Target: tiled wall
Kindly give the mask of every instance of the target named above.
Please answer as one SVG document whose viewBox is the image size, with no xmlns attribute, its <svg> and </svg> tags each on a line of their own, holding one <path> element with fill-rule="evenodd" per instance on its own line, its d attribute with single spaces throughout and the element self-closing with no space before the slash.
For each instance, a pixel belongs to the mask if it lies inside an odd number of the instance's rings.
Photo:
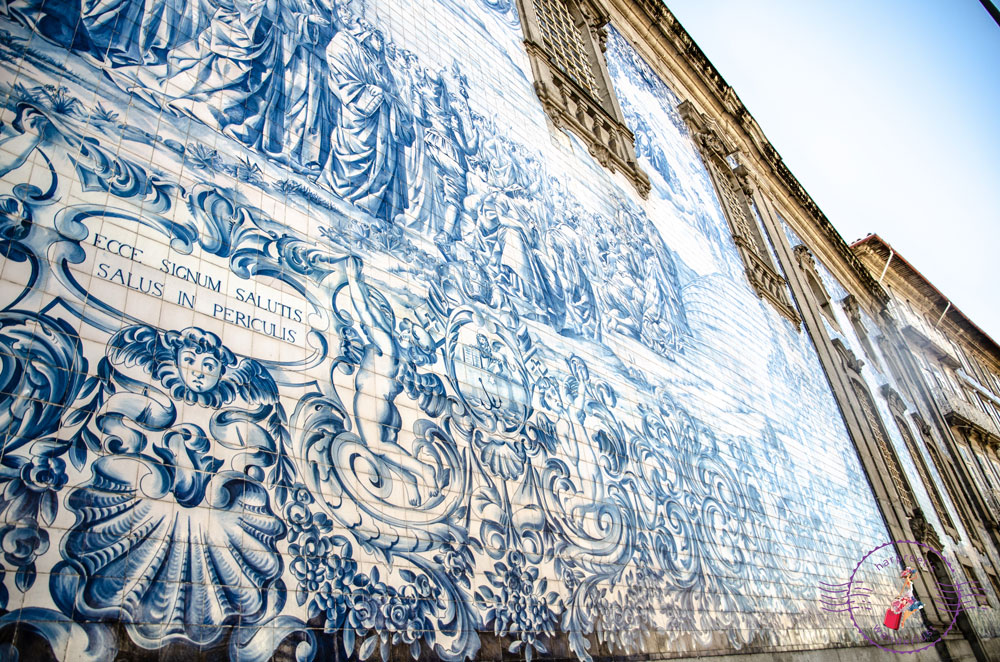
<svg viewBox="0 0 1000 662">
<path fill-rule="evenodd" d="M 751 293 L 704 167 L 675 111 L 678 100 L 613 30 L 606 58 L 654 189 L 647 202 L 596 164 L 574 137 L 551 130 L 533 93 L 516 14 L 509 2 L 433 0 L 328 6 L 306 0 L 199 2 L 184 0 L 9 0 L 1 7 L 0 378 L 3 650 L 76 660 L 167 659 L 174 655 L 266 661 L 279 649 L 303 659 L 418 657 L 447 660 L 804 648 L 863 641 L 847 619 L 821 611 L 819 583 L 842 583 L 865 552 L 888 538 L 809 339 Z"/>
</svg>

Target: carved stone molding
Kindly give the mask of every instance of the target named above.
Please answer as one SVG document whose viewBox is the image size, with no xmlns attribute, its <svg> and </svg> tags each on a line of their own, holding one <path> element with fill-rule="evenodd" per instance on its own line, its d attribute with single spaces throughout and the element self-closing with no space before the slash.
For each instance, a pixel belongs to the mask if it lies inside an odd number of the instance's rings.
<svg viewBox="0 0 1000 662">
<path fill-rule="evenodd" d="M 804 244 L 799 244 L 794 247 L 793 250 L 797 262 L 800 268 L 816 272 L 816 267 L 815 260 L 810 250 Z"/>
<path fill-rule="evenodd" d="M 752 212 L 750 203 L 756 184 L 752 175 L 745 166 L 739 165 L 735 169 L 730 166 L 729 157 L 734 156 L 734 149 L 723 135 L 715 121 L 699 112 L 689 100 L 677 106 L 681 116 L 687 124 L 713 182 L 739 254 L 744 265 L 747 279 L 759 297 L 768 301 L 783 315 L 798 326 L 800 319 L 789 297 L 786 281 L 780 273 L 767 247 L 766 240 L 758 221 Z"/>
<path fill-rule="evenodd" d="M 863 361 L 857 358 L 853 351 L 846 346 L 839 338 L 833 338 L 832 343 L 837 351 L 843 366 L 848 370 L 856 375 L 860 378 L 862 369 L 864 365 Z"/>
<path fill-rule="evenodd" d="M 930 337 L 923 331 L 912 324 L 907 324 L 902 327 L 901 331 L 904 338 L 915 346 L 921 349 L 943 365 L 953 369 L 957 369 L 961 368 L 961 364 L 957 358 L 951 354 L 949 350 L 939 342 Z"/>
<path fill-rule="evenodd" d="M 933 527 L 926 518 L 923 512 L 919 507 L 915 507 L 913 511 L 909 514 L 909 524 L 916 541 L 927 545 L 936 550 L 942 550 L 942 541 Z"/>
<path fill-rule="evenodd" d="M 698 146 L 703 152 L 724 160 L 736 151 L 736 147 L 730 144 L 723 134 L 716 120 L 698 111 L 691 101 L 683 101 L 678 106 L 678 112 L 689 128 Z"/>
<path fill-rule="evenodd" d="M 741 163 L 733 171 L 740 187 L 743 192 L 748 198 L 752 198 L 754 191 L 759 188 L 759 183 L 757 178 L 752 174 L 747 166 Z"/>
<path fill-rule="evenodd" d="M 953 535 L 957 535 L 954 524 L 945 506 L 940 492 L 906 421 L 905 414 L 907 405 L 898 392 L 886 383 L 880 387 L 880 393 L 885 397 L 900 434 L 907 449 L 936 514 L 946 531 Z"/>
<path fill-rule="evenodd" d="M 868 426 L 878 452 L 881 456 L 888 473 L 888 478 L 895 493 L 894 498 L 898 499 L 903 508 L 903 512 L 909 514 L 919 509 L 909 482 L 893 447 L 888 439 L 885 427 L 870 393 L 859 375 L 853 375 L 849 380 L 857 402 L 862 411 L 864 419 Z"/>
<path fill-rule="evenodd" d="M 978 549 L 983 550 L 983 544 L 977 528 L 968 510 L 968 501 L 960 495 L 960 491 L 955 485 L 953 475 L 955 468 L 941 451 L 932 434 L 932 428 L 918 412 L 912 412 L 911 417 L 922 435 L 924 446 L 930 456 L 932 462 L 941 478 L 944 487 L 971 541 Z M 953 536 L 957 541 L 959 533 L 956 531 Z M 950 524 L 954 529 L 954 522 Z"/>
<path fill-rule="evenodd" d="M 603 54 L 606 47 L 608 15 L 599 4 L 591 0 L 518 0 L 519 11 L 525 36 L 524 42 L 534 77 L 534 89 L 546 113 L 557 128 L 570 130 L 583 141 L 591 155 L 605 168 L 625 175 L 643 198 L 647 197 L 651 188 L 650 180 L 640 167 L 636 158 L 634 135 L 627 126 L 610 81 Z M 556 52 L 545 46 L 554 39 L 546 30 L 561 29 L 569 35 L 566 41 L 576 45 L 575 51 L 568 53 L 564 50 Z M 556 20 L 539 21 L 539 13 L 543 11 Z"/>
<path fill-rule="evenodd" d="M 789 193 L 799 204 L 805 213 L 815 221 L 825 237 L 843 260 L 848 264 L 863 287 L 880 303 L 884 304 L 890 300 L 887 293 L 853 252 L 805 189 L 784 163 L 782 157 L 764 135 L 759 126 L 740 99 L 662 0 L 635 0 L 643 15 L 643 31 L 651 37 L 667 44 L 681 56 L 705 90 L 716 99 L 722 110 L 730 115 L 742 134 L 774 175 L 773 180 Z"/>
<path fill-rule="evenodd" d="M 842 307 L 852 324 L 856 327 L 862 326 L 862 320 L 859 306 L 856 297 L 852 294 L 848 294 L 841 302 Z"/>
<path fill-rule="evenodd" d="M 849 294 L 841 300 L 841 306 L 847 316 L 850 323 L 853 328 L 867 358 L 876 368 L 881 368 L 883 364 L 883 360 L 878 356 L 872 343 L 862 317 L 861 311 L 856 296 Z M 892 357 L 888 355 L 884 358 L 890 362 L 890 368 L 893 368 Z M 901 375 L 896 370 L 895 373 L 897 380 L 901 380 Z"/>
<path fill-rule="evenodd" d="M 916 425 L 921 434 L 930 439 L 932 432 L 932 428 L 923 418 L 918 412 L 911 413 L 911 417 Z"/>
<path fill-rule="evenodd" d="M 819 273 L 814 255 L 804 244 L 798 244 L 792 250 L 800 271 L 804 274 L 805 280 L 812 294 L 812 297 L 820 312 L 826 319 L 831 327 L 838 333 L 843 334 L 834 313 L 829 294 Z"/>
<path fill-rule="evenodd" d="M 886 383 L 880 387 L 880 391 L 887 401 L 891 410 L 895 413 L 901 416 L 905 413 L 907 407 L 905 402 L 896 390 Z"/>
<path fill-rule="evenodd" d="M 779 275 L 756 253 L 747 251 L 746 260 L 746 272 L 749 282 L 759 296 L 767 300 L 783 315 L 793 322 L 796 326 L 801 322 L 797 312 L 792 305 L 787 293 L 787 285 L 785 279 Z"/>
</svg>

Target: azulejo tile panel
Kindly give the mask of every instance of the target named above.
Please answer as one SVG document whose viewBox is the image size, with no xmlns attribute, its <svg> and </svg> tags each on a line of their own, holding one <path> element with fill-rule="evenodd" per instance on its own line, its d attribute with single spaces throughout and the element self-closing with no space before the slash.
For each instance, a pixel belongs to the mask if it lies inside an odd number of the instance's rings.
<svg viewBox="0 0 1000 662">
<path fill-rule="evenodd" d="M 1 9 L 2 129 L 0 136 L 0 444 L 2 582 L 0 628 L 5 654 L 38 646 L 63 659 L 156 658 L 162 651 L 264 661 L 281 649 L 303 659 L 475 658 L 569 656 L 825 646 L 859 639 L 819 611 L 817 583 L 830 581 L 886 535 L 809 342 L 750 293 L 708 179 L 674 110 L 677 100 L 616 32 L 609 39 L 608 62 L 655 189 L 646 203 L 594 164 L 572 137 L 552 135 L 532 94 L 514 10 L 507 3 L 389 2 L 372 7 L 293 0 L 259 2 L 10 0 Z"/>
</svg>

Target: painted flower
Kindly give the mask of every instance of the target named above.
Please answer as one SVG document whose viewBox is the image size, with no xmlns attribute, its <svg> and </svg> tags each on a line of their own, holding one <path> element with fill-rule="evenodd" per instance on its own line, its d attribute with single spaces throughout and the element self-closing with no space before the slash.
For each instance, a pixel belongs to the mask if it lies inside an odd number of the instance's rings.
<svg viewBox="0 0 1000 662">
<path fill-rule="evenodd" d="M 356 563 L 351 558 L 351 546 L 345 537 L 329 535 L 333 528 L 333 521 L 324 513 L 313 513 L 308 506 L 315 501 L 310 492 L 300 483 L 292 487 L 290 503 L 284 509 L 285 520 L 288 525 L 289 554 L 292 558 L 289 568 L 292 574 L 298 581 L 296 596 L 299 604 L 305 604 L 309 594 L 315 594 L 310 606 L 314 616 L 321 612 L 327 612 L 327 629 L 339 628 L 345 610 L 342 597 L 356 570 Z"/>
<path fill-rule="evenodd" d="M 490 585 L 481 585 L 476 595 L 476 604 L 486 611 L 486 623 L 492 622 L 495 635 L 500 636 L 510 636 L 515 639 L 509 647 L 509 652 L 516 653 L 523 647 L 526 660 L 531 660 L 534 652 L 547 653 L 547 649 L 537 636 L 543 633 L 553 637 L 558 621 L 558 616 L 563 610 L 563 602 L 554 591 L 547 592 L 547 579 L 538 579 L 539 572 L 537 566 L 526 566 L 526 559 L 523 553 L 517 550 L 510 550 L 506 556 L 506 562 L 499 561 L 494 564 L 494 572 L 485 572 Z"/>
<path fill-rule="evenodd" d="M 5 563 L 17 569 L 15 580 L 17 587 L 22 591 L 28 590 L 34 582 L 36 574 L 35 565 L 35 560 L 49 549 L 49 536 L 47 531 L 41 527 L 35 518 L 28 517 L 6 525 L 0 528 L 0 545 Z"/>
<path fill-rule="evenodd" d="M 52 525 L 58 510 L 58 492 L 68 480 L 63 459 L 40 455 L 30 460 L 12 454 L 4 458 L 4 466 L 0 472 L 0 482 L 7 482 L 0 495 L 0 510 L 8 524 L 0 530 L 0 546 L 7 564 L 17 568 L 16 583 L 21 590 L 27 590 L 33 584 L 36 574 L 34 560 L 47 551 L 49 544 L 48 533 L 44 527 Z"/>
<path fill-rule="evenodd" d="M 306 504 L 294 502 L 289 503 L 285 510 L 285 519 L 290 527 L 302 529 L 308 528 L 312 520 L 312 514 Z"/>
<path fill-rule="evenodd" d="M 326 556 L 332 551 L 332 546 L 328 537 L 322 535 L 316 526 L 296 533 L 296 542 L 290 544 L 288 550 L 293 559 L 290 565 L 291 572 L 299 581 L 300 589 L 307 593 L 315 592 L 319 589 L 326 576 Z M 304 602 L 304 598 L 300 598 L 300 603 Z"/>
<path fill-rule="evenodd" d="M 38 101 L 53 113 L 60 115 L 77 115 L 81 113 L 82 105 L 78 99 L 72 95 L 66 87 L 50 85 L 45 85 L 34 89 L 34 91 L 38 97 Z"/>
<path fill-rule="evenodd" d="M 227 166 L 227 168 L 236 178 L 239 181 L 251 184 L 262 185 L 264 184 L 262 177 L 262 171 L 259 165 L 251 160 L 249 156 L 245 157 L 232 166 Z"/>
<path fill-rule="evenodd" d="M 49 539 L 48 532 L 39 526 L 38 522 L 33 518 L 26 518 L 15 523 L 6 525 L 0 528 L 0 548 L 3 552 L 5 561 L 16 567 L 21 567 L 33 563 L 36 558 L 46 552 L 49 546 Z"/>
<path fill-rule="evenodd" d="M 447 575 L 457 583 L 466 587 L 471 587 L 471 577 L 474 564 L 474 558 L 471 543 L 461 545 L 450 544 L 443 548 L 441 552 L 434 556 L 433 560 L 440 565 Z"/>
<path fill-rule="evenodd" d="M 408 634 L 411 632 L 412 626 L 410 618 L 410 608 L 399 594 L 389 596 L 387 601 L 381 608 L 382 614 L 389 629 L 396 632 L 404 632 Z"/>
<path fill-rule="evenodd" d="M 362 642 L 358 655 L 359 659 L 367 660 L 378 646 L 383 662 L 388 660 L 392 645 L 403 644 L 408 645 L 413 659 L 419 658 L 421 639 L 430 647 L 434 643 L 434 626 L 431 617 L 436 604 L 433 588 L 428 576 L 403 569 L 399 573 L 408 583 L 399 589 L 381 582 L 377 567 L 370 576 L 358 575 L 354 578 L 355 592 L 351 598 L 348 625 L 353 628 L 357 637 L 366 637 Z"/>
<path fill-rule="evenodd" d="M 373 587 L 365 592 L 357 592 L 352 595 L 350 601 L 350 608 L 349 625 L 356 630 L 363 632 L 375 628 L 381 624 L 379 620 L 381 593 L 377 588 Z M 363 575 L 355 579 L 356 584 Z"/>
<path fill-rule="evenodd" d="M 309 505 L 313 504 L 315 500 L 309 489 L 301 483 L 297 483 L 292 486 L 291 496 L 293 501 L 300 504 Z"/>
<path fill-rule="evenodd" d="M 289 528 L 289 555 L 293 558 L 288 567 L 297 581 L 296 599 L 299 605 L 305 604 L 311 594 L 309 609 L 310 619 L 323 614 L 325 618 L 325 631 L 332 632 L 343 627 L 348 609 L 348 598 L 351 593 L 351 584 L 357 570 L 357 563 L 352 559 L 353 551 L 350 543 L 344 536 L 330 535 L 334 522 L 324 513 L 313 513 L 309 507 L 315 500 L 305 485 L 297 484 L 292 487 L 290 501 L 283 511 Z"/>
<path fill-rule="evenodd" d="M 35 458 L 30 462 L 22 466 L 20 472 L 20 477 L 27 489 L 35 492 L 58 491 L 67 483 L 68 477 L 65 471 L 66 467 L 65 461 L 60 458 L 43 455 Z"/>
<path fill-rule="evenodd" d="M 325 631 L 331 632 L 342 628 L 346 621 L 349 608 L 352 589 L 352 583 L 357 572 L 357 562 L 351 558 L 347 558 L 333 554 L 325 559 L 324 578 L 314 599 L 315 606 L 325 614 L 326 620 Z M 335 536 L 346 543 L 346 539 Z"/>
<path fill-rule="evenodd" d="M 650 615 L 661 611 L 654 603 L 654 597 L 661 601 L 666 579 L 663 574 L 640 569 L 634 572 L 629 570 L 621 583 L 627 588 L 614 600 L 600 599 L 596 604 L 596 621 L 595 630 L 599 641 L 613 650 L 617 649 L 627 653 L 635 653 L 642 650 L 647 635 L 658 630 Z"/>
</svg>

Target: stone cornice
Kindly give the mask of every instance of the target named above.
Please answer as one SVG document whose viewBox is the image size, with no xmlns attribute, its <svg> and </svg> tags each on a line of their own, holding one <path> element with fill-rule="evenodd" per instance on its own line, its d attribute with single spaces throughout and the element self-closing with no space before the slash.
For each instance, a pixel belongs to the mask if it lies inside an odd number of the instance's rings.
<svg viewBox="0 0 1000 662">
<path fill-rule="evenodd" d="M 851 249 L 873 273 L 880 273 L 885 265 L 888 251 L 892 251 L 893 259 L 886 273 L 886 281 L 891 284 L 897 298 L 907 299 L 925 319 L 931 319 L 930 323 L 942 336 L 960 343 L 965 350 L 976 355 L 991 372 L 1000 375 L 1000 346 L 955 306 L 914 268 L 906 259 L 876 234 L 868 236 L 852 245 Z"/>
<path fill-rule="evenodd" d="M 827 265 L 839 272 L 848 271 L 879 309 L 889 302 L 889 296 L 850 248 L 812 198 L 784 163 L 780 155 L 767 139 L 760 127 L 738 96 L 664 3 L 660 0 L 606 0 L 608 8 L 612 11 L 612 24 L 619 28 L 626 27 L 635 39 L 651 40 L 649 44 L 632 44 L 648 55 L 647 60 L 677 94 L 691 98 L 706 114 L 717 118 L 719 128 L 746 152 L 752 151 L 759 170 L 768 172 L 768 189 L 780 191 L 784 199 L 793 203 L 799 213 L 815 226 L 814 239 L 821 239 L 828 249 L 821 252 L 840 260 L 846 269 L 836 269 L 836 265 Z M 813 250 L 819 249 L 815 241 L 808 241 Z M 618 16 L 626 22 L 625 26 L 615 21 Z"/>
<path fill-rule="evenodd" d="M 954 369 L 961 366 L 960 362 L 945 348 L 940 345 L 930 338 L 914 325 L 905 324 L 902 329 L 904 337 L 918 347 L 928 352 L 937 360 L 945 365 Z"/>
</svg>

